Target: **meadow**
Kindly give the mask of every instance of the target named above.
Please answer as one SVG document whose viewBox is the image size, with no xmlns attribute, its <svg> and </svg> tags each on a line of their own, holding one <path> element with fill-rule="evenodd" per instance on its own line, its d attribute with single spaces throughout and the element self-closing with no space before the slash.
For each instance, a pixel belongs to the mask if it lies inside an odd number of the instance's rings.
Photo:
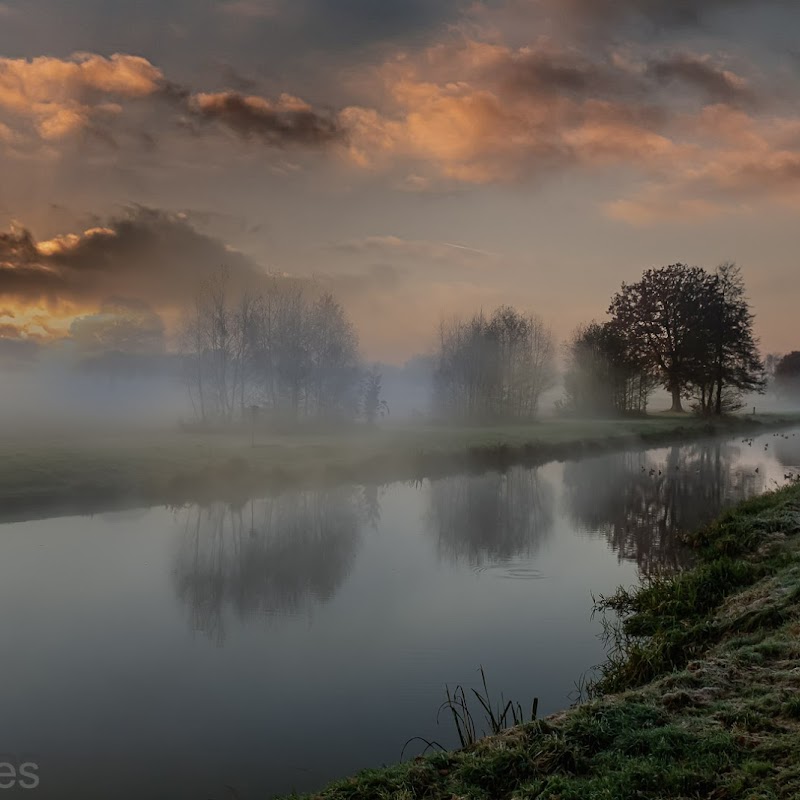
<svg viewBox="0 0 800 800">
<path fill-rule="evenodd" d="M 178 505 L 188 502 L 237 501 L 259 493 L 291 488 L 350 483 L 383 483 L 395 480 L 419 480 L 440 475 L 537 464 L 616 449 L 653 446 L 726 433 L 751 433 L 798 424 L 800 415 L 773 414 L 733 416 L 709 421 L 688 415 L 658 414 L 634 418 L 590 419 L 549 418 L 530 424 L 487 426 L 438 425 L 408 422 L 376 426 L 354 425 L 331 432 L 312 430 L 276 434 L 246 426 L 224 432 L 180 431 L 176 429 L 116 431 L 82 430 L 11 434 L 0 436 L 0 518 L 6 521 L 71 513 L 86 513 L 159 504 Z"/>
</svg>

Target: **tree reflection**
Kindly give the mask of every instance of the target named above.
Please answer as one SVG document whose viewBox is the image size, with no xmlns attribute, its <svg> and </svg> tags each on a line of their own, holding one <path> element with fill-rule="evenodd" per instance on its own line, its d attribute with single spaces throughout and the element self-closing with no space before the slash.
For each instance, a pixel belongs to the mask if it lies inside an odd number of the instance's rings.
<svg viewBox="0 0 800 800">
<path fill-rule="evenodd" d="M 552 530 L 554 505 L 552 486 L 537 471 L 518 468 L 504 473 L 490 473 L 478 476 L 465 475 L 433 481 L 431 485 L 429 519 L 436 536 L 439 553 L 453 562 L 466 561 L 475 566 L 532 555 Z"/>
<path fill-rule="evenodd" d="M 331 599 L 347 577 L 353 565 L 361 537 L 362 510 L 368 508 L 371 522 L 379 512 L 376 496 L 365 500 L 354 488 L 328 491 L 311 491 L 252 501 L 239 508 L 218 504 L 205 508 L 196 507 L 185 511 L 185 528 L 177 551 L 174 574 L 177 594 L 191 609 L 191 626 L 221 643 L 224 639 L 226 610 L 243 620 L 256 615 L 294 614 Z"/>
<path fill-rule="evenodd" d="M 725 508 L 764 490 L 764 476 L 750 468 L 732 465 L 740 450 L 722 442 L 702 442 L 695 445 L 654 452 L 628 452 L 568 463 L 564 471 L 565 500 L 570 515 L 579 527 L 604 535 L 620 559 L 635 561 L 643 573 L 682 568 L 690 562 L 689 551 L 681 545 L 680 536 L 713 520 Z"/>
</svg>

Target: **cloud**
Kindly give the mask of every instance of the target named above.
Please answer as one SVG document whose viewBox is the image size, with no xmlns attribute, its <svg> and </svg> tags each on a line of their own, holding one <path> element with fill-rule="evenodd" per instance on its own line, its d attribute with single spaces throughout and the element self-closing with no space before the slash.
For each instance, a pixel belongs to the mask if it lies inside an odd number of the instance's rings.
<svg viewBox="0 0 800 800">
<path fill-rule="evenodd" d="M 579 38 L 540 36 L 519 46 L 508 43 L 501 33 L 465 23 L 456 29 L 438 30 L 428 46 L 404 48 L 387 57 L 379 52 L 374 66 L 346 84 L 350 104 L 334 103 L 326 86 L 312 104 L 271 84 L 269 95 L 256 93 L 258 83 L 225 66 L 206 90 L 179 82 L 147 59 L 132 55 L 77 54 L 68 58 L 0 59 L 0 153 L 48 164 L 62 157 L 64 174 L 81 175 L 84 164 L 108 163 L 132 183 L 145 182 L 147 167 L 200 171 L 226 167 L 240 153 L 249 159 L 259 148 L 301 150 L 289 166 L 266 163 L 260 168 L 283 174 L 305 172 L 302 151 L 318 151 L 360 169 L 385 174 L 389 187 L 418 192 L 452 191 L 483 184 L 543 182 L 560 172 L 635 177 L 647 191 L 614 199 L 617 218 L 634 218 L 643 201 L 680 190 L 698 190 L 706 213 L 727 203 L 714 195 L 713 186 L 753 184 L 784 194 L 794 191 L 792 163 L 800 142 L 779 142 L 773 135 L 758 133 L 759 163 L 748 163 L 743 146 L 730 140 L 728 129 L 708 125 L 709 109 L 745 110 L 766 121 L 773 110 L 769 94 L 738 60 L 735 73 L 724 54 L 638 47 L 635 42 L 595 48 L 582 46 Z M 624 2 L 619 4 L 570 0 L 560 5 L 520 0 L 518 4 L 564 16 L 595 15 L 597 7 L 656 18 L 691 20 L 702 12 L 697 3 Z M 274 7 L 268 3 L 233 1 L 210 6 L 224 15 L 247 16 Z M 400 6 L 391 2 L 379 15 L 391 19 Z M 31 154 L 24 147 L 35 139 L 41 149 Z M 651 207 L 666 209 L 670 202 L 658 200 Z M 22 282 L 28 274 L 22 269 L 14 278 Z M 82 243 L 99 237 L 86 231 Z M 344 11 L 362 8 L 355 0 Z M 76 243 L 54 241 L 53 248 Z"/>
<path fill-rule="evenodd" d="M 346 153 L 350 162 L 364 169 L 402 170 L 408 177 L 392 181 L 406 189 L 432 191 L 447 185 L 525 181 L 568 168 L 596 169 L 621 165 L 652 174 L 672 169 L 696 143 L 676 135 L 673 83 L 697 88 L 696 107 L 708 102 L 741 105 L 754 102 L 755 93 L 746 80 L 702 54 L 670 54 L 640 62 L 613 51 L 593 58 L 576 48 L 543 39 L 519 48 L 455 34 L 418 52 L 399 52 L 376 68 L 377 84 L 361 86 L 384 100 L 378 105 L 350 105 L 336 111 L 317 108 L 286 91 L 275 99 L 231 89 L 210 92 L 196 91 L 174 81 L 144 58 L 119 53 L 110 57 L 82 53 L 67 59 L 0 60 L 0 110 L 6 109 L 8 122 L 0 121 L 0 144 L 17 151 L 24 130 L 11 127 L 19 118 L 31 122 L 40 139 L 51 145 L 79 131 L 88 132 L 120 163 L 125 163 L 121 137 L 130 136 L 138 152 L 173 145 L 169 152 L 177 153 L 204 135 L 219 146 L 211 134 L 224 131 L 241 141 L 273 148 L 295 148 Z M 678 108 L 685 109 L 685 97 L 678 96 Z"/>
<path fill-rule="evenodd" d="M 189 101 L 189 109 L 196 118 L 208 122 L 217 122 L 244 139 L 256 139 L 273 146 L 298 145 L 318 147 L 341 139 L 344 132 L 334 117 L 316 111 L 304 101 L 288 94 L 282 94 L 276 103 L 259 96 L 242 94 L 233 90 L 215 93 L 204 93 L 193 95 Z"/>
<path fill-rule="evenodd" d="M 272 19 L 278 15 L 280 9 L 278 0 L 262 0 L 259 2 L 256 0 L 232 0 L 229 2 L 224 2 L 218 7 L 221 12 L 228 15 L 246 20 Z"/>
<path fill-rule="evenodd" d="M 37 242 L 29 230 L 19 228 L 0 235 L 0 302 L 5 306 L 42 304 L 54 310 L 63 305 L 84 309 L 95 308 L 109 297 L 138 298 L 156 307 L 185 305 L 200 282 L 222 264 L 227 266 L 239 285 L 248 285 L 257 281 L 262 272 L 250 258 L 227 247 L 219 240 L 199 232 L 181 216 L 153 209 L 134 207 L 125 214 L 78 234 L 68 234 Z"/>
<path fill-rule="evenodd" d="M 147 60 L 138 56 L 115 54 L 108 58 L 93 54 L 77 54 L 68 59 L 41 57 L 32 60 L 0 58 L 0 109 L 16 118 L 29 122 L 43 140 L 58 140 L 87 127 L 98 117 L 112 117 L 122 111 L 117 100 L 142 98 L 156 93 L 162 85 L 163 74 Z"/>
<path fill-rule="evenodd" d="M 485 264 L 495 262 L 501 258 L 500 254 L 456 243 L 406 239 L 392 235 L 371 236 L 339 242 L 333 245 L 333 249 L 346 253 L 360 253 L 371 257 L 411 259 L 424 268 L 426 262 L 453 263 L 468 265 Z"/>
<path fill-rule="evenodd" d="M 592 63 L 576 52 L 545 43 L 535 47 L 514 48 L 467 39 L 434 46 L 415 58 L 405 53 L 386 64 L 381 70 L 387 95 L 392 99 L 395 110 L 392 115 L 368 108 L 352 107 L 343 110 L 339 118 L 347 129 L 350 155 L 357 164 L 377 168 L 394 158 L 415 160 L 434 168 L 443 178 L 466 183 L 508 182 L 529 179 L 543 172 L 573 166 L 604 166 L 616 163 L 634 164 L 641 168 L 662 168 L 682 149 L 664 131 L 665 112 L 641 101 L 640 78 L 610 58 Z"/>
<path fill-rule="evenodd" d="M 334 113 L 318 110 L 290 93 L 281 93 L 276 100 L 234 90 L 199 92 L 167 78 L 162 70 L 143 57 L 117 53 L 108 58 L 83 52 L 64 59 L 43 57 L 30 60 L 0 58 L 0 148 L 13 155 L 36 153 L 51 158 L 74 153 L 67 143 L 79 135 L 88 155 L 99 146 L 106 152 L 120 151 L 118 160 L 125 162 L 123 149 L 136 152 L 153 151 L 170 143 L 179 151 L 197 140 L 200 135 L 218 130 L 230 131 L 239 138 L 278 148 L 289 146 L 319 148 L 343 140 L 345 133 Z M 234 74 L 227 65 L 222 72 L 232 80 Z M 39 144 L 47 149 L 35 151 Z"/>
<path fill-rule="evenodd" d="M 696 27 L 704 23 L 710 15 L 717 11 L 745 7 L 757 7 L 764 4 L 764 0 L 533 0 L 533 4 L 543 8 L 558 18 L 575 22 L 590 23 L 594 25 L 612 26 L 626 20 L 645 20 L 659 28 Z M 776 0 L 777 4 L 787 0 Z"/>
<path fill-rule="evenodd" d="M 674 171 L 657 182 L 651 182 L 631 197 L 618 199 L 607 204 L 606 211 L 611 217 L 637 225 L 652 225 L 664 222 L 701 222 L 710 218 L 751 211 L 754 204 L 775 203 L 797 207 L 800 203 L 800 119 L 773 116 L 762 118 L 725 106 L 712 106 L 684 122 L 698 137 L 706 139 L 707 145 L 677 164 Z"/>
<path fill-rule="evenodd" d="M 732 105 L 755 103 L 756 97 L 745 79 L 730 71 L 713 64 L 708 56 L 698 56 L 693 54 L 683 53 L 649 61 L 647 67 L 647 73 L 661 83 L 667 85 L 677 82 L 696 88 L 704 94 L 710 103 L 724 103 Z"/>
</svg>

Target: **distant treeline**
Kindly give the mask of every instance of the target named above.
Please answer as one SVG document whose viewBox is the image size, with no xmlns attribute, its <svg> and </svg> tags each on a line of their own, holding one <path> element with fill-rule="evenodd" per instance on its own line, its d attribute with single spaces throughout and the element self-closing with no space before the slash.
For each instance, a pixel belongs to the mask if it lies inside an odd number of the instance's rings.
<svg viewBox="0 0 800 800">
<path fill-rule="evenodd" d="M 682 411 L 687 400 L 696 414 L 719 415 L 741 408 L 745 394 L 765 391 L 768 367 L 786 391 L 800 384 L 800 353 L 762 363 L 753 329 L 753 318 L 740 270 L 728 263 L 711 272 L 698 267 L 676 264 L 646 271 L 639 282 L 624 285 L 611 299 L 606 320 L 582 324 L 565 346 L 564 397 L 556 403 L 560 413 L 582 415 L 645 413 L 652 393 L 660 386 L 671 394 L 673 411 Z M 203 421 L 235 421 L 257 411 L 273 419 L 363 419 L 371 423 L 390 410 L 381 395 L 381 374 L 365 367 L 359 355 L 358 335 L 342 308 L 331 295 L 309 296 L 307 287 L 276 279 L 259 294 L 232 295 L 223 269 L 201 287 L 192 310 L 185 320 L 183 343 L 186 382 L 196 416 Z M 441 323 L 431 364 L 431 410 L 436 418 L 480 422 L 530 420 L 538 415 L 543 395 L 557 384 L 556 347 L 552 333 L 537 316 L 504 306 L 489 314 L 480 313 Z"/>
</svg>

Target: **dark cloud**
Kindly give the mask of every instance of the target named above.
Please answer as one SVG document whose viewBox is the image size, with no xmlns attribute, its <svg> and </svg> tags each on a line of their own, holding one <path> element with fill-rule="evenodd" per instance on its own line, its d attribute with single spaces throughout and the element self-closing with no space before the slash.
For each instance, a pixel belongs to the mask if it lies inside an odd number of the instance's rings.
<svg viewBox="0 0 800 800">
<path fill-rule="evenodd" d="M 42 302 L 54 304 L 65 301 L 94 305 L 112 296 L 141 298 L 155 306 L 185 304 L 190 301 L 199 283 L 221 265 L 226 265 L 239 286 L 256 283 L 263 274 L 253 260 L 243 254 L 229 249 L 219 240 L 199 232 L 183 216 L 136 206 L 125 214 L 80 235 L 70 235 L 39 243 L 28 230 L 18 230 L 0 235 L 0 302 Z"/>
<path fill-rule="evenodd" d="M 517 92 L 568 94 L 581 97 L 603 95 L 628 96 L 640 93 L 645 87 L 640 78 L 607 62 L 592 61 L 573 51 L 553 52 L 544 50 L 532 50 L 505 62 L 497 69 L 498 77 L 505 88 Z"/>
<path fill-rule="evenodd" d="M 304 23 L 308 30 L 321 45 L 334 48 L 415 36 L 419 34 L 427 35 L 441 24 L 454 18 L 459 10 L 467 7 L 469 3 L 464 0 L 306 0 L 305 5 L 306 10 Z"/>
<path fill-rule="evenodd" d="M 35 241 L 29 230 L 16 228 L 9 232 L 0 233 L 0 268 L 8 265 L 14 267 L 23 266 L 36 260 L 37 254 Z"/>
<path fill-rule="evenodd" d="M 245 139 L 257 139 L 270 145 L 279 147 L 295 145 L 308 146 L 323 146 L 343 138 L 343 131 L 334 116 L 318 112 L 293 98 L 284 97 L 276 104 L 257 96 L 246 96 L 234 91 L 194 95 L 188 106 L 195 118 L 208 122 L 218 122 Z"/>
<path fill-rule="evenodd" d="M 703 58 L 690 54 L 676 54 L 666 58 L 650 60 L 646 69 L 650 76 L 662 84 L 683 83 L 700 91 L 712 102 L 732 104 L 751 104 L 755 102 L 755 95 L 741 78 Z"/>
<path fill-rule="evenodd" d="M 26 56 L 50 53 L 65 56 L 74 51 L 137 52 L 161 64 L 170 71 L 179 70 L 183 79 L 219 60 L 237 64 L 237 69 L 256 70 L 266 77 L 281 80 L 300 73 L 319 82 L 330 77 L 319 62 L 350 62 L 355 51 L 369 50 L 381 43 L 426 40 L 445 23 L 457 20 L 459 10 L 469 4 L 466 0 L 239 0 L 138 0 L 135 4 L 99 0 L 6 0 L 7 5 L 19 8 L 12 25 L 6 19 L 0 27 L 0 52 Z"/>
<path fill-rule="evenodd" d="M 547 0 L 551 7 L 559 10 L 554 13 L 566 13 L 578 18 L 582 17 L 596 21 L 612 23 L 626 17 L 638 17 L 648 20 L 659 27 L 694 26 L 700 25 L 715 11 L 771 4 L 769 0 Z M 784 0 L 773 0 L 772 4 L 789 4 Z"/>
</svg>

